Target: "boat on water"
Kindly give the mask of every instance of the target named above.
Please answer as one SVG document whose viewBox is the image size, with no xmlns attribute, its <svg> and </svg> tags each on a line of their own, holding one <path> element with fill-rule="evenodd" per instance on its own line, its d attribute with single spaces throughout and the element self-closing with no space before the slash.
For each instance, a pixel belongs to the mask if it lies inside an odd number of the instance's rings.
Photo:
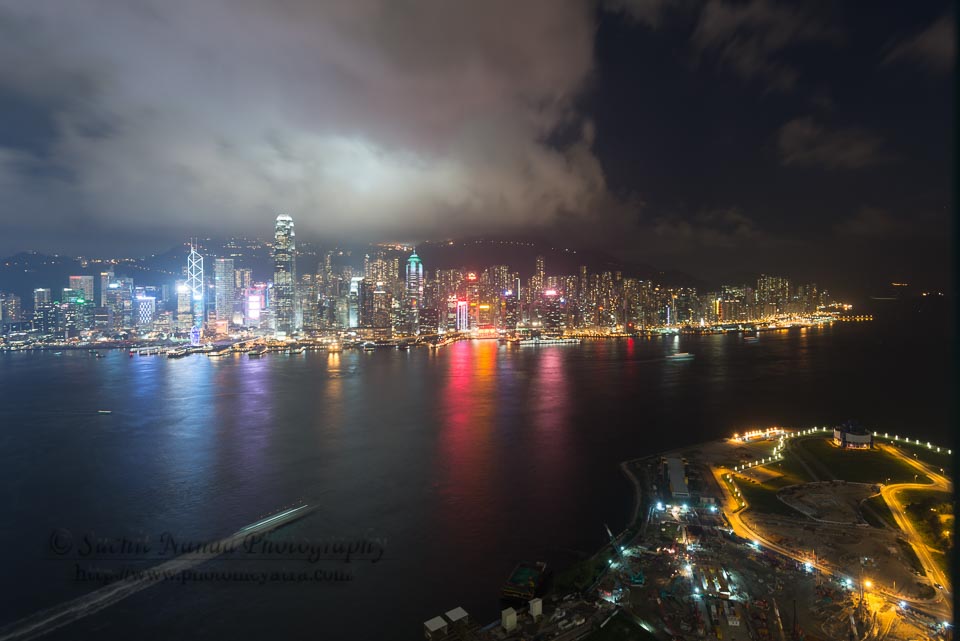
<svg viewBox="0 0 960 641">
<path fill-rule="evenodd" d="M 100 409 L 99 411 L 98 409 L 98 414 L 103 414 L 103 415 L 112 413 L 112 410 L 108 410 Z"/>
<path fill-rule="evenodd" d="M 372 342 L 367 341 L 362 344 L 362 349 L 365 350 L 372 350 L 376 349 L 376 344 Z"/>
<path fill-rule="evenodd" d="M 247 353 L 249 358 L 258 358 L 262 356 L 267 353 L 267 349 L 264 347 L 260 347 L 262 348 L 252 349 Z"/>
<path fill-rule="evenodd" d="M 537 336 L 530 338 L 526 338 L 516 341 L 516 344 L 520 346 L 536 346 L 543 345 L 566 344 L 580 344 L 582 339 L 578 338 L 560 337 L 551 337 Z"/>
<path fill-rule="evenodd" d="M 396 346 L 398 350 L 406 351 L 410 349 L 410 345 L 407 343 L 401 343 Z"/>
<path fill-rule="evenodd" d="M 326 351 L 329 353 L 338 353 L 342 352 L 342 346 L 339 344 L 330 344 L 332 345 L 328 345 Z"/>
<path fill-rule="evenodd" d="M 692 353 L 682 352 L 676 352 L 678 353 L 668 355 L 666 360 L 677 361 L 684 361 L 691 360 L 695 357 Z"/>
<path fill-rule="evenodd" d="M 167 358 L 182 358 L 188 355 L 189 353 L 188 349 L 184 348 L 177 348 L 179 349 L 174 349 L 167 352 Z"/>
<path fill-rule="evenodd" d="M 233 352 L 232 348 L 228 347 L 227 348 L 219 350 L 208 352 L 207 356 L 211 358 L 220 357 L 226 356 L 232 354 Z"/>
<path fill-rule="evenodd" d="M 300 354 L 305 352 L 305 347 L 303 346 L 297 346 L 299 347 L 292 348 L 289 350 L 289 354 Z"/>
<path fill-rule="evenodd" d="M 759 337 L 757 336 L 744 336 L 742 340 L 746 343 L 755 343 L 759 341 Z"/>
</svg>

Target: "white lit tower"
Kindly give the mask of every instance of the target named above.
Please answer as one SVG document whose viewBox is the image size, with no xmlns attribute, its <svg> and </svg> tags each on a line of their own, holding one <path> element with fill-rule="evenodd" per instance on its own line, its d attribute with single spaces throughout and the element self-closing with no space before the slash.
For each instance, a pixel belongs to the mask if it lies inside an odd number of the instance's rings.
<svg viewBox="0 0 960 641">
<path fill-rule="evenodd" d="M 297 293 L 296 250 L 294 223 L 289 215 L 281 214 L 276 217 L 273 252 L 274 264 L 274 277 L 270 304 L 273 309 L 277 334 L 290 335 L 302 329 L 302 317 L 299 311 L 299 299 Z"/>
<path fill-rule="evenodd" d="M 191 292 L 193 313 L 193 326 L 191 330 L 191 344 L 195 346 L 200 344 L 202 337 L 203 325 L 205 317 L 205 299 L 203 257 L 196 251 L 196 247 L 192 244 L 187 263 L 187 286 Z"/>
<path fill-rule="evenodd" d="M 406 318 L 407 332 L 411 335 L 419 334 L 419 313 L 423 295 L 423 266 L 421 260 L 414 250 L 407 262 L 406 269 Z"/>
</svg>

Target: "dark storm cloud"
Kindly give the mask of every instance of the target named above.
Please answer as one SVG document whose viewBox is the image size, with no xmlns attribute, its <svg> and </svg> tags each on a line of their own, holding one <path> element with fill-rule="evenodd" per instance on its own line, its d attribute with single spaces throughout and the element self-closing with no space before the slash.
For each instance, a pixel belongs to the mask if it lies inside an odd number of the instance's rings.
<svg viewBox="0 0 960 641">
<path fill-rule="evenodd" d="M 604 0 L 602 6 L 608 11 L 622 13 L 643 24 L 656 28 L 661 26 L 664 15 L 668 9 L 675 7 L 682 8 L 690 4 L 681 0 Z"/>
<path fill-rule="evenodd" d="M 789 91 L 795 88 L 800 71 L 786 59 L 785 52 L 793 46 L 810 43 L 837 42 L 840 33 L 805 6 L 768 0 L 751 0 L 747 2 L 730 2 L 723 0 L 710 0 L 702 8 L 692 40 L 694 47 L 702 54 L 718 55 L 721 63 L 746 80 L 761 79 L 770 89 Z"/>
<path fill-rule="evenodd" d="M 883 141 L 881 137 L 865 129 L 853 127 L 849 128 L 830 129 L 818 123 L 811 117 L 802 117 L 790 121 L 781 128 L 778 135 L 778 148 L 781 160 L 784 165 L 807 166 L 818 166 L 828 169 L 859 169 L 889 160 L 889 156 L 883 149 Z"/>
<path fill-rule="evenodd" d="M 956 48 L 955 18 L 952 11 L 948 11 L 927 28 L 918 33 L 899 42 L 884 59 L 884 63 L 901 62 L 909 59 L 935 71 L 949 72 L 955 64 Z"/>
<path fill-rule="evenodd" d="M 876 208 L 864 207 L 857 214 L 835 225 L 835 231 L 843 236 L 867 238 L 875 238 L 889 236 L 903 232 L 906 226 L 887 212 Z"/>
<path fill-rule="evenodd" d="M 887 211 L 876 207 L 862 207 L 856 214 L 837 223 L 834 227 L 834 231 L 843 238 L 902 241 L 909 238 L 929 240 L 934 238 L 943 241 L 944 237 L 942 231 L 947 225 L 945 212 L 914 211 L 909 219 L 898 218 Z"/>
<path fill-rule="evenodd" d="M 657 241 L 670 245 L 680 245 L 690 249 L 708 248 L 713 249 L 740 249 L 760 243 L 768 245 L 775 240 L 771 236 L 758 229 L 754 221 L 737 208 L 732 208 L 703 212 L 694 216 L 692 220 L 687 220 L 673 216 L 658 219 L 652 225 L 653 235 Z"/>
<path fill-rule="evenodd" d="M 346 3 L 280 2 L 84 2 L 0 3 L 0 91 L 36 106 L 45 127 L 43 156 L 53 157 L 61 170 L 54 176 L 36 176 L 40 150 L 10 145 L 0 148 L 0 178 L 5 210 L 27 216 L 43 214 L 44 225 L 60 225 L 80 218 L 144 229 L 158 221 L 190 229 L 248 230 L 262 228 L 276 211 L 291 212 L 306 229 L 335 233 L 455 232 L 481 223 L 487 226 L 546 223 L 558 216 L 587 216 L 607 198 L 604 176 L 586 138 L 574 139 L 560 149 L 544 142 L 555 128 L 581 119 L 571 106 L 592 71 L 593 8 L 580 2 L 399 3 L 371 0 Z"/>
</svg>

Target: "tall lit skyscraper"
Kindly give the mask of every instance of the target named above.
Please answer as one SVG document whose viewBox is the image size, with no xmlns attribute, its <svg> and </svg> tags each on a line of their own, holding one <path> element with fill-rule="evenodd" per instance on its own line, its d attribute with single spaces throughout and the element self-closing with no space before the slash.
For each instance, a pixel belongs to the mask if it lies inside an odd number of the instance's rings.
<svg viewBox="0 0 960 641">
<path fill-rule="evenodd" d="M 233 316 L 235 300 L 235 285 L 234 260 L 229 258 L 217 258 L 214 263 L 215 293 L 215 314 L 218 321 L 226 320 L 231 321 Z"/>
<path fill-rule="evenodd" d="M 69 288 L 73 290 L 82 292 L 83 298 L 86 302 L 94 303 L 94 277 L 91 275 L 71 275 L 69 278 Z"/>
<path fill-rule="evenodd" d="M 273 253 L 274 263 L 274 278 L 270 304 L 272 308 L 278 333 L 291 334 L 301 329 L 300 313 L 298 313 L 299 299 L 297 295 L 296 250 L 294 223 L 290 215 L 282 214 L 276 217 Z"/>
<path fill-rule="evenodd" d="M 115 276 L 114 271 L 112 269 L 100 273 L 100 289 L 99 304 L 102 308 L 107 306 L 107 296 L 110 283 L 114 281 Z"/>
<path fill-rule="evenodd" d="M 176 312 L 176 328 L 181 331 L 189 331 L 193 324 L 192 309 L 192 291 L 185 280 L 176 280 L 177 303 Z"/>
<path fill-rule="evenodd" d="M 423 295 L 423 266 L 421 260 L 414 250 L 407 262 L 406 271 L 406 329 L 409 334 L 414 335 L 419 333 L 419 313 Z"/>
<path fill-rule="evenodd" d="M 191 344 L 199 346 L 202 336 L 203 326 L 205 318 L 205 293 L 203 263 L 203 257 L 197 252 L 195 247 L 191 244 L 191 250 L 188 256 L 187 273 L 187 284 L 192 298 L 194 322 L 191 331 Z"/>
</svg>

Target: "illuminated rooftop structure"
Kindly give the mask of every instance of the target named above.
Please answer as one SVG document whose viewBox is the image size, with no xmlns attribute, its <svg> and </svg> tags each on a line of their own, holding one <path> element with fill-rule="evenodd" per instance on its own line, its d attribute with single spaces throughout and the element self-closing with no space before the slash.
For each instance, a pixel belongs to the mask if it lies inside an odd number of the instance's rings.
<svg viewBox="0 0 960 641">
<path fill-rule="evenodd" d="M 834 429 L 834 443 L 838 446 L 845 449 L 871 449 L 873 446 L 873 435 L 859 424 L 853 421 L 848 421 Z"/>
</svg>

